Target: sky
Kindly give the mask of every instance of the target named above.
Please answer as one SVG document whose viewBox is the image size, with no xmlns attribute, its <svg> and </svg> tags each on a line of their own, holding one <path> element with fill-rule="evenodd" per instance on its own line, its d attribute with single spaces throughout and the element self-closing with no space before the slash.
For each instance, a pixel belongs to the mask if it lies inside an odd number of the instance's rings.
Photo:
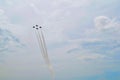
<svg viewBox="0 0 120 80">
<path fill-rule="evenodd" d="M 45 39 L 49 57 L 54 69 L 55 73 L 55 80 L 120 80 L 120 41 L 120 14 L 119 7 L 120 9 L 119 0 L 0 0 L 0 80 L 52 80 L 49 70 L 41 54 L 36 36 L 34 31 L 32 27 L 37 24 L 43 27 L 42 29 L 44 34 Z"/>
</svg>

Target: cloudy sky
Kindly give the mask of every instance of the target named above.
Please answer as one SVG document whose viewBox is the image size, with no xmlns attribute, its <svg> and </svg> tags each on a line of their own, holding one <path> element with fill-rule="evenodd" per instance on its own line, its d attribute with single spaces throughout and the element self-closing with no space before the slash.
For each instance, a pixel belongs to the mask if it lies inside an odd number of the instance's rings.
<svg viewBox="0 0 120 80">
<path fill-rule="evenodd" d="M 32 28 L 33 25 L 38 24 L 43 27 L 43 31 L 47 46 L 48 54 L 55 71 L 55 80 L 120 80 L 120 36 L 120 14 L 119 7 L 120 9 L 119 0 L 0 0 L 0 80 L 51 80 L 51 76 L 49 70 L 46 65 L 40 51 L 34 30 Z"/>
</svg>

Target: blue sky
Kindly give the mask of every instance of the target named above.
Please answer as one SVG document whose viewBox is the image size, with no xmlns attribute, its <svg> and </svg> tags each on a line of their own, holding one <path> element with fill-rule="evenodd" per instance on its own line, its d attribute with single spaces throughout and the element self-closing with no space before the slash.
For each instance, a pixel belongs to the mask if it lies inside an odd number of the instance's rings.
<svg viewBox="0 0 120 80">
<path fill-rule="evenodd" d="M 32 28 L 33 25 L 38 24 L 43 26 L 43 30 L 47 46 L 48 52 L 50 59 L 55 71 L 55 80 L 119 80 L 120 78 L 120 39 L 119 37 L 120 33 L 120 21 L 119 0 L 50 0 L 11 0 L 0 0 L 0 80 L 52 80 L 48 69 L 41 54 L 34 31 Z"/>
</svg>

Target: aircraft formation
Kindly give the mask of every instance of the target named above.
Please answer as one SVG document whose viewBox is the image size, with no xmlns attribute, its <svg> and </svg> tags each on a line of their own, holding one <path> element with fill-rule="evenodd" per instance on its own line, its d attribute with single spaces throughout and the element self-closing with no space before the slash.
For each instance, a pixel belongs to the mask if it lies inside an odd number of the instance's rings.
<svg viewBox="0 0 120 80">
<path fill-rule="evenodd" d="M 50 72 L 53 79 L 54 80 L 54 71 L 51 63 L 49 58 L 46 45 L 44 37 L 42 30 L 42 27 L 38 25 L 36 25 L 32 27 L 35 29 L 35 34 L 37 38 L 40 50 L 41 50 L 41 53 L 44 59 L 46 64 L 49 69 Z"/>
</svg>

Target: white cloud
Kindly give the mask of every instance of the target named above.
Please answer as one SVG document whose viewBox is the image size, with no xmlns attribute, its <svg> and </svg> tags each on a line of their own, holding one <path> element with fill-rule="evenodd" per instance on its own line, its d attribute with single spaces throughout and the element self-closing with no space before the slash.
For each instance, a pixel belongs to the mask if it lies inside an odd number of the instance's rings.
<svg viewBox="0 0 120 80">
<path fill-rule="evenodd" d="M 4 14 L 4 10 L 0 9 L 0 16 Z"/>
<path fill-rule="evenodd" d="M 0 9 L 0 26 L 2 26 L 2 25 L 7 23 L 8 21 L 8 19 L 6 15 L 5 16 L 5 11 L 2 9 Z"/>
<path fill-rule="evenodd" d="M 82 56 L 79 57 L 80 60 L 92 59 L 90 60 L 95 59 L 107 59 L 111 58 L 113 60 L 115 59 L 114 55 L 120 55 L 119 53 L 120 49 L 120 38 L 118 37 L 120 34 L 120 22 L 114 19 L 111 19 L 105 16 L 99 16 L 95 18 L 95 27 L 92 31 L 92 32 L 87 33 L 84 39 L 84 36 L 83 39 L 80 39 L 70 40 L 70 43 L 75 44 L 79 47 L 68 50 L 68 52 L 72 53 L 76 53 Z"/>
<path fill-rule="evenodd" d="M 23 47 L 23 45 L 20 39 L 17 37 L 21 36 L 15 33 L 20 31 L 18 30 L 14 30 L 17 28 L 11 28 L 11 26 L 14 27 L 12 26 L 16 27 L 16 26 L 10 23 L 7 16 L 6 17 L 5 13 L 3 9 L 0 9 L 0 52 L 1 54 L 5 52 L 14 51 L 18 48 Z"/>
<path fill-rule="evenodd" d="M 95 54 L 91 53 L 87 54 L 83 53 L 85 54 L 80 55 L 78 59 L 82 61 L 86 61 L 97 60 L 101 60 L 107 58 L 107 56 L 105 55 L 99 54 Z"/>
<path fill-rule="evenodd" d="M 1 54 L 3 52 L 14 50 L 13 51 L 18 47 L 22 46 L 22 44 L 18 38 L 13 35 L 10 31 L 3 29 L 0 28 L 0 50 Z"/>
<path fill-rule="evenodd" d="M 116 21 L 115 17 L 114 19 L 111 19 L 105 16 L 99 16 L 97 17 L 96 17 L 94 21 L 95 23 L 95 28 L 99 30 L 110 29 L 111 28 L 115 28 L 113 29 L 119 28 L 120 24 L 120 22 Z"/>
<path fill-rule="evenodd" d="M 100 17 L 96 17 L 95 20 L 95 27 L 100 30 L 102 29 L 106 29 L 107 27 L 107 25 L 109 25 L 111 21 L 108 17 L 104 16 L 98 16 Z"/>
</svg>

